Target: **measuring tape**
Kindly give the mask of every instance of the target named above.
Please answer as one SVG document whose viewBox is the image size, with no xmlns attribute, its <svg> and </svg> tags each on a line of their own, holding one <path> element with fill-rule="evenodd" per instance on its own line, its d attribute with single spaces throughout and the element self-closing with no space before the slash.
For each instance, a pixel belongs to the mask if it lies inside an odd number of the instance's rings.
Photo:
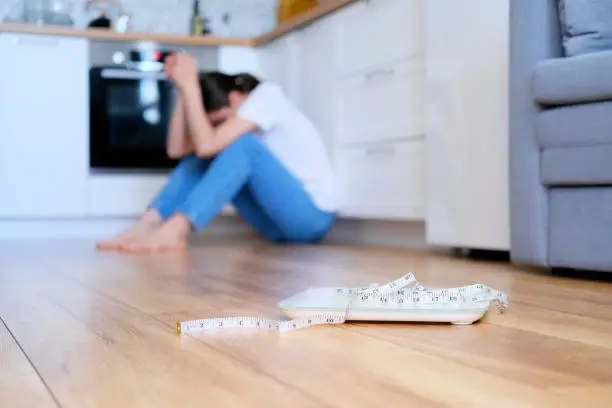
<svg viewBox="0 0 612 408">
<path fill-rule="evenodd" d="M 366 287 L 350 288 L 333 288 L 335 296 L 339 297 L 344 306 L 341 310 L 322 313 L 290 320 L 277 320 L 254 316 L 242 317 L 222 317 L 183 321 L 177 323 L 177 333 L 180 334 L 204 330 L 214 330 L 232 328 L 242 328 L 263 329 L 281 332 L 291 331 L 317 325 L 335 325 L 345 323 L 352 307 L 387 308 L 391 307 L 404 310 L 414 309 L 457 310 L 467 307 L 495 304 L 501 314 L 508 306 L 508 296 L 504 293 L 481 284 L 454 288 L 429 289 L 420 284 L 412 273 L 410 273 L 383 285 L 373 284 Z"/>
</svg>

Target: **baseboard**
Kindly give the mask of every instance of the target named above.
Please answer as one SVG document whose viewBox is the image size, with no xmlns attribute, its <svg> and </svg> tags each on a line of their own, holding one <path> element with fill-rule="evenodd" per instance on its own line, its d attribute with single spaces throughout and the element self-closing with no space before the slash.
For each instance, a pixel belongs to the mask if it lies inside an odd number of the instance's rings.
<svg viewBox="0 0 612 408">
<path fill-rule="evenodd" d="M 132 223 L 135 219 L 129 218 L 98 218 L 100 219 L 60 220 L 0 220 L 0 239 L 99 239 L 109 237 L 117 233 Z M 425 237 L 425 222 L 380 221 L 352 219 L 339 219 L 325 241 L 332 244 L 376 245 L 384 246 L 418 248 L 428 248 Z M 195 237 L 195 241 L 221 239 L 248 239 L 256 237 L 250 229 L 242 220 L 235 216 L 228 215 L 219 217 Z"/>
<path fill-rule="evenodd" d="M 100 239 L 109 237 L 114 235 L 131 225 L 137 218 L 97 218 L 50 220 L 0 220 L 0 239 Z M 223 216 L 213 221 L 207 229 L 200 234 L 211 235 L 230 235 L 235 234 L 240 235 L 251 234 L 246 226 L 235 217 L 231 216 Z"/>
<path fill-rule="evenodd" d="M 325 242 L 346 244 L 388 246 L 394 247 L 427 248 L 425 222 L 423 221 L 395 221 L 373 220 L 349 219 L 339 219 L 334 228 L 328 236 Z"/>
</svg>

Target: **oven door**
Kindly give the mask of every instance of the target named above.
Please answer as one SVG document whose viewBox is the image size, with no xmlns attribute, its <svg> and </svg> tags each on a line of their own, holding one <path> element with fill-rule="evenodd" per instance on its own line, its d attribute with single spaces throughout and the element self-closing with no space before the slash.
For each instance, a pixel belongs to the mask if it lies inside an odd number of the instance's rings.
<svg viewBox="0 0 612 408">
<path fill-rule="evenodd" d="M 168 158 L 166 150 L 166 139 L 176 97 L 176 90 L 162 72 L 150 72 L 124 68 L 110 67 L 95 67 L 90 70 L 90 168 L 95 169 L 127 169 L 162 170 L 174 168 L 177 162 Z"/>
</svg>

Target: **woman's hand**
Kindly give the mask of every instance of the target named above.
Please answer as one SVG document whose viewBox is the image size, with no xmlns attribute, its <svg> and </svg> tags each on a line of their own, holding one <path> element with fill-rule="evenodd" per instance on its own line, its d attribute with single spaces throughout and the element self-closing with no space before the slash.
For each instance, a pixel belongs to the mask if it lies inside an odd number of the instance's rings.
<svg viewBox="0 0 612 408">
<path fill-rule="evenodd" d="M 178 52 L 180 53 L 173 54 L 167 57 L 165 61 L 164 68 L 166 75 L 179 89 L 185 89 L 185 87 L 198 84 L 198 73 L 196 61 L 193 57 L 186 53 Z"/>
</svg>

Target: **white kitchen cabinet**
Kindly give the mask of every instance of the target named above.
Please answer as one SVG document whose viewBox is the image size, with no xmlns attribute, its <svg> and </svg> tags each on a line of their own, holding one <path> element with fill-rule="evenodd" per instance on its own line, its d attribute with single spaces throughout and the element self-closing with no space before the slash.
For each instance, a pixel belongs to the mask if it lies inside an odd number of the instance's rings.
<svg viewBox="0 0 612 408">
<path fill-rule="evenodd" d="M 476 249 L 509 250 L 508 134 L 508 77 L 509 55 L 508 41 L 509 19 L 509 0 L 466 0 L 458 3 L 445 0 L 426 0 L 427 92 L 427 192 L 427 240 L 429 244 Z"/>
<path fill-rule="evenodd" d="M 168 177 L 161 175 L 132 175 L 128 174 L 112 175 L 99 174 L 90 176 L 87 185 L 87 201 L 88 215 L 96 217 L 107 216 L 136 216 L 143 213 L 152 200 L 163 187 L 167 181 Z"/>
<path fill-rule="evenodd" d="M 0 188 L 2 195 L 0 202 L 0 217 L 77 217 L 85 213 L 85 186 L 88 169 L 88 43 L 86 39 L 2 33 L 0 37 L 0 53 L 6 57 L 0 67 Z"/>
<path fill-rule="evenodd" d="M 342 131 L 339 136 L 338 141 L 341 145 L 368 142 L 376 142 L 386 140 L 395 140 L 406 137 L 410 138 L 423 135 L 425 131 L 425 119 L 424 90 L 425 66 L 424 59 L 420 57 L 370 69 L 356 75 L 352 75 L 341 81 L 341 85 L 337 91 L 339 102 L 338 120 L 342 123 Z"/>
<path fill-rule="evenodd" d="M 297 69 L 298 77 L 297 82 L 299 89 L 298 105 L 305 115 L 311 119 L 321 133 L 325 143 L 333 158 L 334 147 L 338 130 L 339 82 L 335 76 L 337 67 L 336 60 L 336 42 L 337 26 L 333 15 L 324 18 L 309 26 L 297 32 L 296 46 L 298 58 Z"/>
<path fill-rule="evenodd" d="M 339 30 L 339 37 L 338 56 L 340 64 L 340 73 L 349 74 L 416 56 L 424 53 L 424 5 L 427 0 L 369 0 L 359 2 L 347 7 L 337 14 L 336 20 Z"/>
<path fill-rule="evenodd" d="M 423 0 L 372 0 L 348 6 L 297 31 L 298 105 L 322 132 L 331 155 L 338 182 L 338 193 L 341 198 L 340 215 L 353 218 L 407 220 L 423 220 L 425 216 L 425 136 L 424 86 L 425 80 L 423 17 Z"/>
<path fill-rule="evenodd" d="M 343 188 L 343 198 L 344 202 L 342 214 L 349 217 L 381 219 L 420 220 L 425 217 L 425 207 L 423 199 L 425 192 L 424 177 L 425 141 L 413 141 L 391 142 L 342 149 L 337 156 L 337 167 L 338 179 Z"/>
<path fill-rule="evenodd" d="M 299 69 L 298 58 L 297 33 L 292 33 L 275 40 L 261 47 L 257 50 L 259 60 L 261 76 L 264 80 L 268 80 L 278 83 L 283 89 L 289 98 L 296 103 L 299 98 Z"/>
<path fill-rule="evenodd" d="M 142 214 L 165 185 L 168 179 L 168 175 L 142 174 L 97 174 L 89 176 L 87 188 L 87 202 L 88 216 L 99 217 L 135 217 Z M 225 215 L 232 215 L 236 213 L 229 203 L 221 212 Z"/>
</svg>

